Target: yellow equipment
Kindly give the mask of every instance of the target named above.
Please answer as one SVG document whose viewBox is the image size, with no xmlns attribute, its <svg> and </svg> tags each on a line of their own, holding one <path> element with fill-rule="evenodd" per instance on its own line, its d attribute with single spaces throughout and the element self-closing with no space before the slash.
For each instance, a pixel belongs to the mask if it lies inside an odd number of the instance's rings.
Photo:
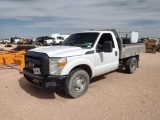
<svg viewBox="0 0 160 120">
<path fill-rule="evenodd" d="M 25 67 L 24 58 L 24 54 L 25 56 L 26 51 L 22 50 L 23 51 L 18 51 L 10 50 L 8 51 L 1 51 L 0 54 L 0 66 L 3 65 L 13 64 L 17 64 L 20 65 L 20 72 L 23 72 L 23 68 Z"/>
<path fill-rule="evenodd" d="M 20 73 L 23 72 L 23 68 L 25 67 L 25 62 L 24 58 L 26 51 L 37 47 L 34 45 L 17 45 L 17 47 L 15 49 L 6 51 L 5 50 L 1 50 L 0 53 L 0 66 L 3 65 L 13 64 L 17 64 L 20 65 Z"/>
<path fill-rule="evenodd" d="M 160 52 L 160 42 L 159 40 L 157 51 Z"/>
<path fill-rule="evenodd" d="M 159 39 L 155 38 L 148 37 L 148 39 L 144 39 L 144 42 L 146 46 L 146 52 L 149 53 L 156 53 L 157 49 L 158 49 L 158 45 Z"/>
</svg>

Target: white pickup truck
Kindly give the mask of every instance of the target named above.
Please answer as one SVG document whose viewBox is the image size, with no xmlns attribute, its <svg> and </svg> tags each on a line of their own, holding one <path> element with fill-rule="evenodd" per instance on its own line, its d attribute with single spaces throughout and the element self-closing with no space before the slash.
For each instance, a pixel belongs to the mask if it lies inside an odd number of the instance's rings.
<svg viewBox="0 0 160 120">
<path fill-rule="evenodd" d="M 53 43 L 53 45 L 56 45 L 62 43 L 65 39 L 69 37 L 69 35 L 62 35 L 58 33 L 54 34 L 51 34 L 51 37 L 54 38 Z"/>
<path fill-rule="evenodd" d="M 11 39 L 9 38 L 5 39 L 2 39 L 2 43 L 7 44 L 7 43 L 11 43 Z"/>
<path fill-rule="evenodd" d="M 49 37 L 46 37 L 44 41 L 44 45 L 51 45 L 49 46 L 53 45 L 53 43 L 55 39 L 56 38 L 51 37 L 47 36 Z"/>
<path fill-rule="evenodd" d="M 116 29 L 109 29 L 108 30 L 98 31 L 87 31 L 73 34 L 64 41 L 61 45 L 55 46 L 51 46 L 40 48 L 36 48 L 28 51 L 25 55 L 25 60 L 24 77 L 30 82 L 37 86 L 43 88 L 56 89 L 60 89 L 60 88 L 64 89 L 67 94 L 72 97 L 75 98 L 82 96 L 87 90 L 89 86 L 90 81 L 93 77 L 97 76 L 113 71 L 117 69 L 123 65 L 128 73 L 134 73 L 134 72 L 138 66 L 139 60 L 139 54 L 145 50 L 144 44 L 140 44 L 136 43 L 132 44 L 124 44 Z"/>
<path fill-rule="evenodd" d="M 16 39 L 15 37 L 13 41 L 14 43 L 15 44 L 19 43 L 17 42 L 23 39 L 23 37 L 16 37 Z"/>
</svg>

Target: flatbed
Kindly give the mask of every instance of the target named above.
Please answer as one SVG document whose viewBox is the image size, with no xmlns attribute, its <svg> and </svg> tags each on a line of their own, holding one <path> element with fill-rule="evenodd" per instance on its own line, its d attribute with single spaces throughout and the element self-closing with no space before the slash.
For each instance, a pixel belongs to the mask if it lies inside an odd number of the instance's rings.
<svg viewBox="0 0 160 120">
<path fill-rule="evenodd" d="M 140 53 L 145 51 L 145 45 L 142 43 L 137 43 L 133 44 L 125 44 L 123 45 L 122 54 L 120 59 L 121 59 L 133 56 L 140 54 Z"/>
</svg>

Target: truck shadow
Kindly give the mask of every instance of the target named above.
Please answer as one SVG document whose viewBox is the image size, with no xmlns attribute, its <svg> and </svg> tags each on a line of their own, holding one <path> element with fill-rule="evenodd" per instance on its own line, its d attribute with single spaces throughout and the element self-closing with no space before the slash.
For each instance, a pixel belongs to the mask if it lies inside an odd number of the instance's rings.
<svg viewBox="0 0 160 120">
<path fill-rule="evenodd" d="M 0 66 L 0 70 L 3 69 L 3 70 L 6 69 L 12 69 L 19 70 L 19 65 L 11 64 L 9 65 L 4 65 Z"/>
<path fill-rule="evenodd" d="M 59 91 L 50 90 L 39 88 L 30 83 L 26 80 L 25 79 L 23 76 L 21 79 L 20 77 L 19 81 L 18 79 L 20 87 L 27 93 L 30 94 L 30 95 L 40 99 L 56 99 L 56 95 L 57 95 L 64 98 L 69 99 L 73 99 L 71 98 L 65 94 L 65 92 L 63 90 Z"/>
<path fill-rule="evenodd" d="M 56 95 L 57 95 L 63 98 L 70 99 L 74 99 L 65 94 L 64 90 L 58 91 L 50 90 L 39 88 L 33 85 L 27 81 L 26 81 L 24 77 L 23 77 L 19 79 L 19 84 L 23 90 L 32 96 L 33 96 L 40 99 L 56 99 Z M 114 72 L 118 72 L 126 74 L 128 74 L 124 72 L 126 71 L 120 69 L 120 71 L 118 68 L 118 70 L 108 73 L 98 76 L 94 78 L 90 81 L 90 84 L 103 80 L 108 77 L 107 76 L 107 75 L 112 73 Z"/>
<path fill-rule="evenodd" d="M 115 72 L 121 73 L 124 74 L 129 74 L 127 73 L 126 72 L 125 70 L 120 68 L 121 69 L 114 70 L 116 71 L 112 71 L 108 73 L 106 73 L 104 74 L 93 78 L 90 82 L 90 84 L 91 84 L 98 81 L 103 80 L 108 77 L 106 76 Z"/>
<path fill-rule="evenodd" d="M 127 73 L 125 69 L 124 68 L 120 68 L 114 71 L 120 73 L 125 74 L 130 74 L 128 73 Z"/>
<path fill-rule="evenodd" d="M 90 84 L 100 81 L 106 78 L 106 74 L 107 75 L 111 73 L 107 73 L 93 78 L 90 80 Z"/>
</svg>

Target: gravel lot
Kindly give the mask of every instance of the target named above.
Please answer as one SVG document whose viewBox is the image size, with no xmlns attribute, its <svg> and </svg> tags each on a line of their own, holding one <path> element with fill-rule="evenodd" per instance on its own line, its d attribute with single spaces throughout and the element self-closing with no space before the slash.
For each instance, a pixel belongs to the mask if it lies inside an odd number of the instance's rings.
<svg viewBox="0 0 160 120">
<path fill-rule="evenodd" d="M 57 92 L 39 89 L 28 82 L 23 78 L 23 74 L 19 74 L 19 66 L 16 65 L 0 66 L 0 119 L 3 120 L 160 120 L 160 52 L 155 54 L 149 53 L 142 53 L 140 57 L 140 63 L 139 67 L 134 74 L 127 74 L 122 71 L 118 70 L 92 79 L 90 84 L 89 89 L 85 95 L 79 98 L 75 99 L 70 98 L 62 92 Z M 0 45 L 0 48 L 4 47 L 4 45 Z"/>
</svg>

